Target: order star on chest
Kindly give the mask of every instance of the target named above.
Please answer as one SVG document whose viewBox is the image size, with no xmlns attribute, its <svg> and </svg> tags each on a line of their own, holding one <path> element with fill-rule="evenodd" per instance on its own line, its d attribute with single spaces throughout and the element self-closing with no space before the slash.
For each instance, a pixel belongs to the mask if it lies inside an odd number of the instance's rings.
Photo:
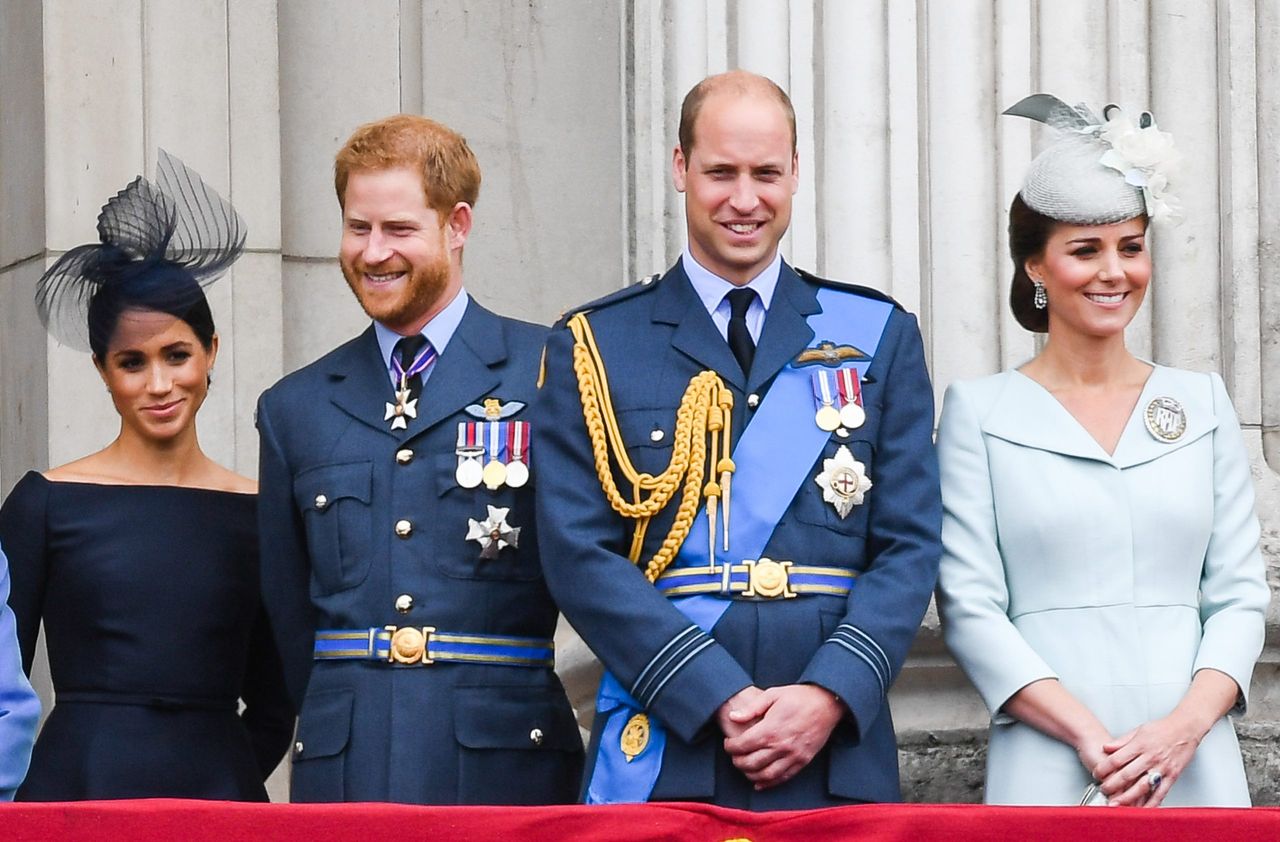
<svg viewBox="0 0 1280 842">
<path fill-rule="evenodd" d="M 513 527 L 506 523 L 510 508 L 487 505 L 488 517 L 484 520 L 468 519 L 469 526 L 466 540 L 479 542 L 481 549 L 480 557 L 484 559 L 495 559 L 501 550 L 507 547 L 518 548 L 518 541 L 521 527 Z"/>
<path fill-rule="evenodd" d="M 841 519 L 845 518 L 855 505 L 861 505 L 864 501 L 866 492 L 871 489 L 872 483 L 866 474 L 866 466 L 855 459 L 847 446 L 841 444 L 834 458 L 824 459 L 822 472 L 815 478 L 815 482 L 823 489 L 823 498 L 825 502 L 832 504 Z"/>
</svg>

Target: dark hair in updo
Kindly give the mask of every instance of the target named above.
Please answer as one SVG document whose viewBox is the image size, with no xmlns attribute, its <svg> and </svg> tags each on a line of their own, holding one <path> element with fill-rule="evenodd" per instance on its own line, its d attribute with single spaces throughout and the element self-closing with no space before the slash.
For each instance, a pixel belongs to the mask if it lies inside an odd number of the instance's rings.
<svg viewBox="0 0 1280 842">
<path fill-rule="evenodd" d="M 1034 305 L 1034 285 L 1026 271 L 1025 265 L 1028 260 L 1042 254 L 1057 221 L 1030 208 L 1018 194 L 1014 197 L 1009 210 L 1008 240 L 1010 253 L 1013 263 L 1013 273 L 1010 289 L 1009 301 L 1011 310 L 1018 323 L 1029 331 L 1044 333 L 1048 331 L 1048 309 L 1037 309 Z"/>
<path fill-rule="evenodd" d="M 90 349 L 99 362 L 105 362 L 108 347 L 116 331 L 121 315 L 131 311 L 156 312 L 170 315 L 186 323 L 207 352 L 212 349 L 215 327 L 211 311 L 203 289 L 188 269 L 166 260 L 151 260 L 133 264 L 105 279 L 91 298 L 88 309 L 88 330 Z"/>
</svg>

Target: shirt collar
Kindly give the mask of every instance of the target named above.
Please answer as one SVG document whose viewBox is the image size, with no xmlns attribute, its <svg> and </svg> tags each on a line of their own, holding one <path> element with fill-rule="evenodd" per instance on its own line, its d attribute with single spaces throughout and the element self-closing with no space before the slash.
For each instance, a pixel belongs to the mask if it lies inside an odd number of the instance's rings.
<svg viewBox="0 0 1280 842">
<path fill-rule="evenodd" d="M 425 325 L 421 332 L 435 349 L 438 356 L 443 354 L 446 347 L 463 319 L 468 303 L 469 297 L 464 289 L 459 289 L 452 301 Z M 390 372 L 391 360 L 395 345 L 402 336 L 379 322 L 375 321 L 374 328 L 384 364 Z"/>
<path fill-rule="evenodd" d="M 683 267 L 697 295 L 702 301 L 708 312 L 714 312 L 728 292 L 740 287 L 720 277 L 699 264 L 694 258 L 686 244 L 682 256 Z M 765 311 L 769 309 L 774 292 L 780 275 L 781 257 L 780 253 L 776 253 L 771 263 L 745 285 L 756 292 Z"/>
</svg>

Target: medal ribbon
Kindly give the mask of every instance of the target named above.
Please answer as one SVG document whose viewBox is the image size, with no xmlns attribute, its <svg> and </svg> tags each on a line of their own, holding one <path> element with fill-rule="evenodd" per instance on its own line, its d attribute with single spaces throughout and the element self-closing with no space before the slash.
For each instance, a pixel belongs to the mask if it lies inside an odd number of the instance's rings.
<svg viewBox="0 0 1280 842">
<path fill-rule="evenodd" d="M 411 378 L 422 373 L 433 364 L 437 357 L 436 351 L 433 345 L 428 341 L 406 370 L 403 366 L 398 355 L 393 353 L 391 357 L 391 369 L 398 388 L 404 384 Z"/>
<path fill-rule="evenodd" d="M 504 423 L 499 422 L 481 422 L 486 428 L 488 441 L 487 450 L 490 461 L 504 461 L 500 458 L 505 448 L 506 432 Z"/>
<path fill-rule="evenodd" d="M 813 381 L 804 369 L 788 365 L 780 372 L 734 449 L 733 515 L 730 525 L 731 559 L 709 558 L 708 523 L 702 507 L 671 566 L 700 566 L 759 558 L 772 534 L 831 436 L 811 423 L 796 423 L 812 411 Z M 628 764 L 622 754 L 619 741 L 627 720 L 642 708 L 609 671 L 604 672 L 596 703 L 597 717 L 606 717 L 586 798 L 588 804 L 636 802 L 648 800 L 661 771 L 665 729 L 657 717 L 649 715 L 650 744 Z M 860 379 L 871 364 L 894 306 L 889 302 L 823 288 L 816 295 L 823 310 L 805 320 L 818 337 L 837 339 L 867 350 L 868 358 L 854 362 L 851 369 Z M 731 604 L 730 599 L 707 595 L 672 598 L 671 603 L 708 634 Z"/>
<path fill-rule="evenodd" d="M 509 439 L 510 443 L 509 462 L 523 462 L 528 467 L 526 455 L 527 444 L 528 422 L 509 422 Z"/>
<path fill-rule="evenodd" d="M 850 404 L 862 405 L 862 401 L 860 389 L 860 380 L 855 369 L 843 368 L 836 372 L 837 385 L 842 401 L 841 405 Z"/>
<path fill-rule="evenodd" d="M 812 382 L 815 401 L 815 410 L 827 406 L 834 406 L 837 410 L 842 405 L 837 401 L 841 396 L 840 392 L 833 393 L 832 384 L 830 377 L 831 372 L 822 367 L 812 372 Z"/>
</svg>

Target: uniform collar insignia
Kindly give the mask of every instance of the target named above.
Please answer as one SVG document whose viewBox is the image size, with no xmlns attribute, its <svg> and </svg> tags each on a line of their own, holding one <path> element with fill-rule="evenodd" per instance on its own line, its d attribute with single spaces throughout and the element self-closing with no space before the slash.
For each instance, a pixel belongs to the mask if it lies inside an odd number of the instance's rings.
<svg viewBox="0 0 1280 842">
<path fill-rule="evenodd" d="M 507 419 L 525 408 L 526 403 L 518 401 L 502 402 L 500 398 L 493 397 L 484 399 L 483 404 L 472 404 L 465 407 L 465 411 L 470 417 L 488 421 L 497 421 Z"/>
<path fill-rule="evenodd" d="M 795 359 L 793 364 L 797 367 L 802 367 L 814 365 L 821 365 L 829 367 L 838 367 L 849 361 L 870 359 L 869 355 L 854 346 L 848 345 L 839 345 L 827 340 L 821 340 L 813 347 L 804 349 Z"/>
</svg>

